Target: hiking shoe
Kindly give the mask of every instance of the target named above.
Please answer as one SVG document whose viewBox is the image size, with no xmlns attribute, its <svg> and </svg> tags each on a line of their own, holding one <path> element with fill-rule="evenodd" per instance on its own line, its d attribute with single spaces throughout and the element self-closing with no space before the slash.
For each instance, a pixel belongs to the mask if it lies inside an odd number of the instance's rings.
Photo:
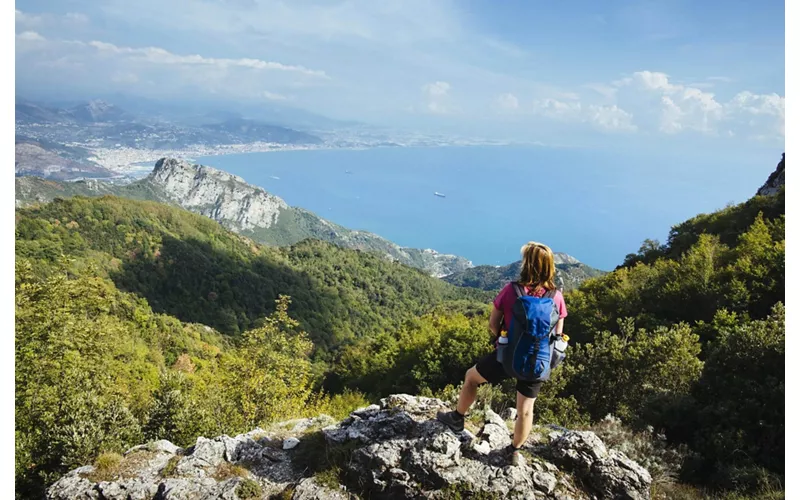
<svg viewBox="0 0 800 500">
<path fill-rule="evenodd" d="M 526 460 L 522 454 L 520 449 L 515 448 L 510 444 L 506 449 L 506 455 L 511 466 L 517 467 L 522 466 L 526 464 Z"/>
<path fill-rule="evenodd" d="M 450 428 L 453 432 L 458 433 L 462 432 L 464 429 L 464 416 L 455 411 L 445 412 L 441 411 L 437 413 L 437 420 L 445 425 Z"/>
</svg>

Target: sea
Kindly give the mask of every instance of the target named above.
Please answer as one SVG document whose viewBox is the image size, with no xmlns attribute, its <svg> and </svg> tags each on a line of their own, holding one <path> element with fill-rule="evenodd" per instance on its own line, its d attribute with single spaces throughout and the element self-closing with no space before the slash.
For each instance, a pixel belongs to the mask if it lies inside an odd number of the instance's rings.
<svg viewBox="0 0 800 500">
<path fill-rule="evenodd" d="M 302 207 L 345 227 L 373 232 L 402 246 L 434 249 L 439 252 L 456 254 L 470 259 L 474 264 L 504 265 L 519 259 L 520 246 L 531 240 L 547 243 L 554 251 L 564 252 L 595 268 L 610 270 L 622 262 L 627 253 L 635 253 L 646 238 L 665 241 L 672 226 L 698 214 L 710 212 L 750 198 L 776 166 L 769 158 L 756 164 L 750 159 L 734 157 L 713 162 L 706 155 L 623 153 L 605 149 L 552 148 L 536 146 L 467 146 L 459 147 L 343 149 L 279 151 L 198 158 L 196 162 L 230 172 L 284 199 L 289 205 Z"/>
</svg>

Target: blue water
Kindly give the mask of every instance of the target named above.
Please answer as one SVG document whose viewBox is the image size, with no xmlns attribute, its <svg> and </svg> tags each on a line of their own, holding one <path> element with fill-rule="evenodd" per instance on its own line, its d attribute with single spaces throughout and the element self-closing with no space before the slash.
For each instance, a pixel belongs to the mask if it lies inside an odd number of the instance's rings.
<svg viewBox="0 0 800 500">
<path fill-rule="evenodd" d="M 228 171 L 285 199 L 290 205 L 303 207 L 345 227 L 370 231 L 404 246 L 426 248 L 461 255 L 478 264 L 503 265 L 519 259 L 519 248 L 529 240 L 541 241 L 592 266 L 612 270 L 628 253 L 635 252 L 645 238 L 665 239 L 671 226 L 695 215 L 724 207 L 726 203 L 744 201 L 752 195 L 775 167 L 769 159 L 754 166 L 751 160 L 688 159 L 677 155 L 622 155 L 617 151 L 574 149 L 550 149 L 542 147 L 462 147 L 295 151 L 241 154 L 200 158 L 197 162 Z M 435 191 L 446 194 L 446 198 L 433 196 Z"/>
</svg>

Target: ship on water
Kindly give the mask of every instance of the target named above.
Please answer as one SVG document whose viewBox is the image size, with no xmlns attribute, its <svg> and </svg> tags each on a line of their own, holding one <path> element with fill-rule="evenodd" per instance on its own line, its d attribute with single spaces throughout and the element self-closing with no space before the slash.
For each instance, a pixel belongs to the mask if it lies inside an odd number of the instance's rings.
<svg viewBox="0 0 800 500">
<path fill-rule="evenodd" d="M 446 197 L 443 193 L 435 192 L 434 191 L 434 195 L 440 197 L 444 198 Z"/>
</svg>

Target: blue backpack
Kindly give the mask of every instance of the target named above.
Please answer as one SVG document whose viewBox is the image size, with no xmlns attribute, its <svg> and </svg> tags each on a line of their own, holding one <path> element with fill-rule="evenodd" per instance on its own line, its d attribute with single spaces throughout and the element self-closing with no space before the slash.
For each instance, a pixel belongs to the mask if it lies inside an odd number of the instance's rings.
<svg viewBox="0 0 800 500">
<path fill-rule="evenodd" d="M 547 291 L 542 297 L 527 296 L 519 284 L 512 283 L 517 295 L 508 331 L 509 342 L 503 356 L 503 366 L 509 376 L 525 381 L 544 381 L 549 379 L 551 371 L 551 363 L 555 367 L 561 360 L 554 360 L 553 346 L 555 328 L 560 318 L 558 308 L 554 300 L 556 290 Z"/>
</svg>

